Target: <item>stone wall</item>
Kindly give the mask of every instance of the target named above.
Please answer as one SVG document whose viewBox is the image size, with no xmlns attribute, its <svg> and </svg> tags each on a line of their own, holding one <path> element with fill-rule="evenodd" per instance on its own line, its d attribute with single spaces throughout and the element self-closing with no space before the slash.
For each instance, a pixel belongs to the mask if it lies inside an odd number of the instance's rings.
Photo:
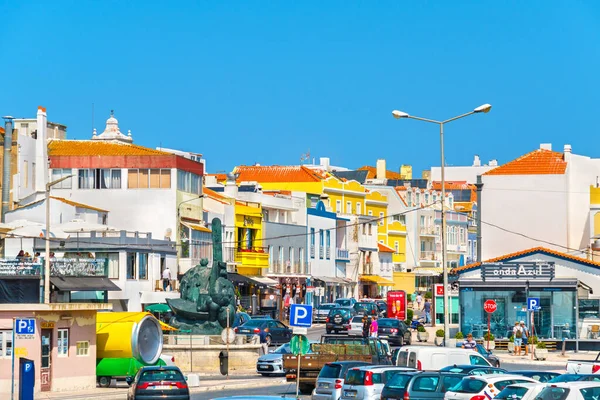
<svg viewBox="0 0 600 400">
<path fill-rule="evenodd" d="M 174 356 L 176 365 L 184 372 L 206 373 L 215 374 L 220 373 L 220 362 L 219 355 L 221 351 L 227 351 L 227 346 L 221 344 L 213 345 L 196 344 L 192 343 L 191 350 L 189 344 L 164 344 L 162 353 Z M 229 345 L 229 371 L 256 371 L 256 365 L 258 357 L 262 354 L 262 346 L 258 344 L 245 344 L 241 345 Z M 192 360 L 192 368 L 190 368 L 190 357 Z"/>
</svg>

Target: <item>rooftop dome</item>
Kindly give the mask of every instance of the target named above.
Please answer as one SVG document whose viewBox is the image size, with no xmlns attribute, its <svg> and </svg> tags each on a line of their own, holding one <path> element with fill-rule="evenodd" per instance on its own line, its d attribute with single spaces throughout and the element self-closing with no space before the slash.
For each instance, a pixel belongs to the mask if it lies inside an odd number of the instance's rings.
<svg viewBox="0 0 600 400">
<path fill-rule="evenodd" d="M 101 140 L 120 141 L 129 143 L 133 142 L 131 135 L 131 131 L 128 132 L 128 135 L 123 134 L 120 130 L 118 124 L 118 120 L 114 116 L 114 110 L 111 110 L 111 115 L 106 121 L 106 128 L 99 136 L 94 128 L 92 139 L 95 140 Z"/>
</svg>

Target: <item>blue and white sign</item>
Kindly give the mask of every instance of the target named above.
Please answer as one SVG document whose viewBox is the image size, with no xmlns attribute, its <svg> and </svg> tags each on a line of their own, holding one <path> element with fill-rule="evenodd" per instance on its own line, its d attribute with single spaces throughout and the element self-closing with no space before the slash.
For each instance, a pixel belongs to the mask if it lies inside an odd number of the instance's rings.
<svg viewBox="0 0 600 400">
<path fill-rule="evenodd" d="M 540 298 L 528 298 L 527 301 L 527 307 L 528 311 L 538 311 L 541 309 L 540 302 Z"/>
<path fill-rule="evenodd" d="M 16 319 L 15 322 L 15 331 L 17 335 L 34 335 L 35 333 L 35 319 L 31 318 L 26 318 L 28 319 Z"/>
<path fill-rule="evenodd" d="M 312 325 L 313 316 L 312 318 L 313 311 L 313 307 L 309 305 L 295 304 L 290 305 L 290 326 L 295 327 L 303 327 L 310 328 Z"/>
</svg>

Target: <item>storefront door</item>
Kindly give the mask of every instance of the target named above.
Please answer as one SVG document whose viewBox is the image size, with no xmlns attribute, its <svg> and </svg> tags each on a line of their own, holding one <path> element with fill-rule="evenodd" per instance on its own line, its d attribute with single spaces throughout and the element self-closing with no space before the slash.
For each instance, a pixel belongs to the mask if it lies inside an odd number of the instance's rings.
<svg viewBox="0 0 600 400">
<path fill-rule="evenodd" d="M 51 371 L 52 361 L 51 357 L 52 353 L 52 337 L 53 329 L 42 329 L 41 334 L 41 366 L 40 373 L 41 387 L 41 391 L 51 391 L 51 378 L 52 374 Z"/>
</svg>

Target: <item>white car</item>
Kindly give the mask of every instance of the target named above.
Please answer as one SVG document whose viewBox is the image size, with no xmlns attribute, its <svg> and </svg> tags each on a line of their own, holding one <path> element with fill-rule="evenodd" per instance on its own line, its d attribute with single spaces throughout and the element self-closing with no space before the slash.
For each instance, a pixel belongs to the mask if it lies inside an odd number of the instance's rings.
<svg viewBox="0 0 600 400">
<path fill-rule="evenodd" d="M 351 336 L 362 336 L 363 334 L 363 326 L 362 317 L 360 316 L 357 316 L 353 317 L 350 323 L 350 327 L 348 331 L 348 335 Z"/>
<path fill-rule="evenodd" d="M 532 400 L 549 384 L 543 383 L 521 383 L 517 384 L 513 384 L 505 387 L 493 400 Z"/>
<path fill-rule="evenodd" d="M 575 382 L 547 384 L 545 388 L 536 396 L 536 399 L 543 400 L 596 400 L 600 398 L 600 382 L 591 382 L 575 381 Z"/>
<path fill-rule="evenodd" d="M 502 391 L 506 386 L 523 383 L 540 383 L 532 379 L 518 375 L 506 374 L 489 374 L 477 376 L 468 376 L 463 378 L 460 383 L 453 387 L 451 391 L 446 392 L 444 399 L 447 400 L 487 400 L 492 399 Z"/>
<path fill-rule="evenodd" d="M 390 378 L 398 372 L 415 371 L 414 369 L 408 368 L 389 366 L 376 366 L 370 365 L 368 366 L 352 368 L 347 373 L 342 388 L 341 400 L 380 400 L 382 389 Z"/>
</svg>

